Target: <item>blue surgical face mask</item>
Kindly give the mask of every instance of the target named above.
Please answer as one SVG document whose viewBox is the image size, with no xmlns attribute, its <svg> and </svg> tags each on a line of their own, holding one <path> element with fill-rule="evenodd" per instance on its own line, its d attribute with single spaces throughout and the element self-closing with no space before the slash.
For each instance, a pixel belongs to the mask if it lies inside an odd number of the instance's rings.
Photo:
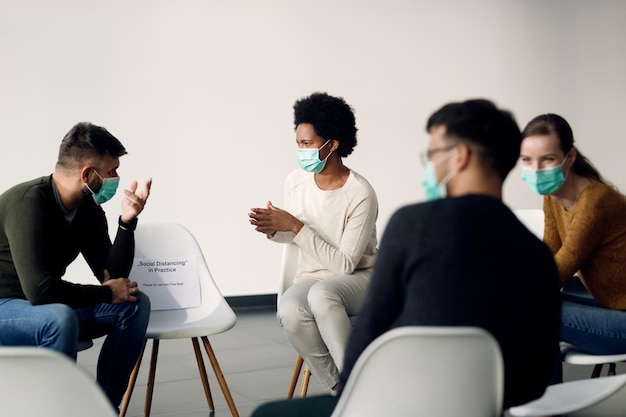
<svg viewBox="0 0 626 417">
<path fill-rule="evenodd" d="M 115 194 L 119 184 L 119 177 L 105 178 L 101 177 L 94 168 L 94 171 L 98 177 L 102 180 L 102 185 L 98 193 L 94 193 L 87 183 L 86 186 L 92 194 L 94 201 L 99 205 L 104 203 L 111 199 Z"/>
<path fill-rule="evenodd" d="M 328 158 L 332 153 L 332 151 L 328 154 L 324 160 L 320 160 L 319 155 L 319 151 L 330 142 L 330 138 L 320 148 L 312 149 L 297 149 L 297 155 L 298 163 L 302 169 L 308 172 L 315 173 L 321 172 L 324 168 Z"/>
<path fill-rule="evenodd" d="M 437 180 L 435 169 L 437 164 L 430 160 L 425 166 L 422 175 L 422 186 L 426 199 L 429 201 L 440 199 L 447 197 L 447 190 L 446 185 L 457 173 L 456 171 L 452 171 L 445 176 L 441 181 Z M 452 149 L 436 161 L 440 163 L 448 159 L 452 154 L 455 149 Z"/>
<path fill-rule="evenodd" d="M 535 170 L 530 168 L 522 167 L 522 172 L 521 177 L 527 184 L 531 190 L 540 195 L 547 195 L 552 194 L 558 190 L 562 186 L 566 179 L 562 169 L 563 165 L 567 159 L 567 155 L 560 165 L 552 167 Z"/>
</svg>

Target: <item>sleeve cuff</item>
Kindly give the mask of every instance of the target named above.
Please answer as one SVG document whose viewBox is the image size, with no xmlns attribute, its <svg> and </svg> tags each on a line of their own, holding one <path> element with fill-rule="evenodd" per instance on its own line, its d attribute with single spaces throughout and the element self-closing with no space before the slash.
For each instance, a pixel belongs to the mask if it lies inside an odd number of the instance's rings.
<svg viewBox="0 0 626 417">
<path fill-rule="evenodd" d="M 136 228 L 138 220 L 136 216 L 131 222 L 127 223 L 123 221 L 122 222 L 121 215 L 118 220 L 119 227 L 124 230 L 130 231 L 134 231 Z"/>
<path fill-rule="evenodd" d="M 314 234 L 313 230 L 305 224 L 300 230 L 294 237 L 293 239 L 293 243 L 294 243 L 301 247 L 307 244 L 307 242 L 311 242 L 312 238 Z"/>
</svg>

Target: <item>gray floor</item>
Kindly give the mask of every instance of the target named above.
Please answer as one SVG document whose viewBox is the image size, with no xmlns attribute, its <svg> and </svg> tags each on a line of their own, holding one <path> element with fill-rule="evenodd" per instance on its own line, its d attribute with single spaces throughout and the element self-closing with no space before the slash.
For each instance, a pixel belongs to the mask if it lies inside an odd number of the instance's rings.
<svg viewBox="0 0 626 417">
<path fill-rule="evenodd" d="M 296 355 L 283 333 L 276 319 L 274 311 L 262 310 L 237 311 L 238 321 L 234 328 L 224 333 L 209 338 L 228 384 L 240 416 L 249 417 L 257 405 L 272 399 L 285 398 Z M 191 342 L 186 340 L 165 340 L 161 341 L 151 416 L 196 417 L 210 415 L 200 380 Z M 142 416 L 151 346 L 149 342 L 127 416 L 131 417 Z M 228 417 L 230 413 L 207 358 L 205 358 L 212 392 L 216 407 L 215 415 Z M 97 339 L 93 348 L 79 353 L 78 364 L 95 376 L 95 367 L 102 340 Z M 566 380 L 589 378 L 591 367 L 565 365 L 564 376 Z M 323 392 L 312 377 L 308 393 L 319 393 Z M 625 364 L 618 364 L 618 373 L 626 372 Z"/>
<path fill-rule="evenodd" d="M 208 337 L 231 392 L 240 417 L 249 417 L 256 406 L 268 400 L 285 398 L 297 354 L 287 340 L 277 321 L 274 311 L 265 310 L 237 311 L 238 321 L 234 328 L 224 333 Z M 192 345 L 189 339 L 179 340 L 164 340 L 160 343 L 151 416 L 197 417 L 210 415 L 200 380 Z M 142 416 L 151 346 L 149 341 L 127 414 L 128 417 Z M 231 415 L 206 355 L 205 362 L 208 368 L 209 381 L 214 402 L 216 416 L 227 416 Z M 79 353 L 78 363 L 94 376 L 98 355 L 103 339 L 96 339 L 92 348 Z M 320 386 L 312 377 L 308 393 L 322 393 Z"/>
</svg>

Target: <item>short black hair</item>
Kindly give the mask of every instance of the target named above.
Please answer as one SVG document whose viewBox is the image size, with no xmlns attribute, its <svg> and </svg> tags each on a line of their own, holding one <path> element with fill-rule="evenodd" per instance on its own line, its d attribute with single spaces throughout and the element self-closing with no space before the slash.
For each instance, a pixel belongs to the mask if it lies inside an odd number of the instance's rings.
<svg viewBox="0 0 626 417">
<path fill-rule="evenodd" d="M 81 122 L 74 125 L 64 137 L 61 143 L 59 150 L 57 165 L 69 169 L 76 168 L 85 163 L 91 160 L 105 156 L 119 157 L 127 153 L 121 142 L 104 128 L 88 122 Z"/>
<path fill-rule="evenodd" d="M 427 133 L 434 127 L 442 125 L 446 127 L 446 137 L 474 145 L 475 150 L 486 169 L 494 172 L 504 181 L 519 159 L 520 149 L 522 137 L 518 126 L 511 112 L 497 108 L 493 102 L 485 99 L 473 99 L 462 102 L 454 102 L 445 105 L 430 116 L 426 126 Z"/>
<path fill-rule="evenodd" d="M 307 97 L 302 98 L 296 101 L 294 105 L 294 124 L 296 129 L 299 124 L 308 123 L 312 125 L 316 134 L 326 140 L 333 139 L 339 141 L 338 153 L 341 157 L 345 157 L 351 154 L 357 143 L 356 134 L 357 131 L 353 109 L 345 102 L 343 98 L 330 96 L 326 93 L 316 92 Z"/>
</svg>

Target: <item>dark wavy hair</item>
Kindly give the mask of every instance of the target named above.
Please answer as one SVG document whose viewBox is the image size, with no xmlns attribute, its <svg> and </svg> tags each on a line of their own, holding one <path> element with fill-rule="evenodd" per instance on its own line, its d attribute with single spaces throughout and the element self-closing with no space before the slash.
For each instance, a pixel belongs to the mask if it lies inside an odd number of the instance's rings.
<svg viewBox="0 0 626 417">
<path fill-rule="evenodd" d="M 426 131 L 430 132 L 431 128 L 442 125 L 446 126 L 446 137 L 455 140 L 468 143 L 472 145 L 482 165 L 487 169 L 496 174 L 504 181 L 519 159 L 521 136 L 519 128 L 513 116 L 509 111 L 498 109 L 493 102 L 483 99 L 475 99 L 462 102 L 448 103 L 431 115 L 427 122 Z"/>
<path fill-rule="evenodd" d="M 343 98 L 330 96 L 326 93 L 316 92 L 307 97 L 302 98 L 296 101 L 294 105 L 294 124 L 296 129 L 299 124 L 308 123 L 312 125 L 316 134 L 326 140 L 333 139 L 339 141 L 338 153 L 341 157 L 345 157 L 351 154 L 354 148 L 357 144 L 356 134 L 357 130 L 353 110 L 344 100 Z"/>
<path fill-rule="evenodd" d="M 106 156 L 119 157 L 127 153 L 121 142 L 104 128 L 88 122 L 80 122 L 71 128 L 62 141 L 59 150 L 57 165 L 64 168 L 73 169 L 88 161 Z"/>
<path fill-rule="evenodd" d="M 560 148 L 565 155 L 574 147 L 574 138 L 572 129 L 568 123 L 563 117 L 556 114 L 549 113 L 537 116 L 530 121 L 522 131 L 522 138 L 538 135 L 548 135 L 553 134 L 558 138 Z M 588 159 L 576 148 L 577 156 L 571 170 L 577 175 L 588 178 L 607 184 L 608 183 Z"/>
</svg>

